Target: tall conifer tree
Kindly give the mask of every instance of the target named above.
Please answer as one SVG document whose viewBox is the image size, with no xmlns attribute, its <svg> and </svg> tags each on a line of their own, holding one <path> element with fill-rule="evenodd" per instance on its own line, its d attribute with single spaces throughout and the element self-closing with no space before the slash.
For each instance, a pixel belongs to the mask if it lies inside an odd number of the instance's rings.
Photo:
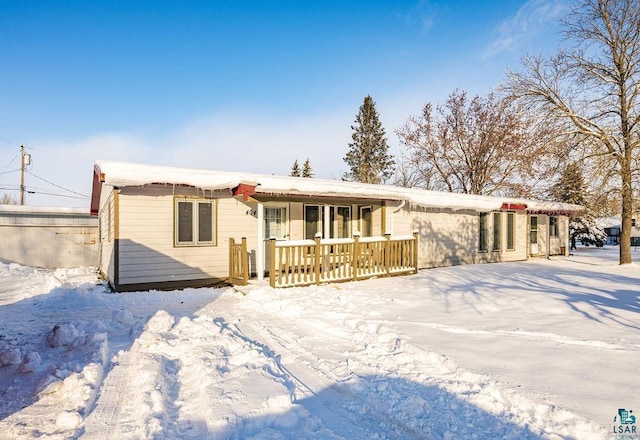
<svg viewBox="0 0 640 440">
<path fill-rule="evenodd" d="M 297 159 L 296 159 L 291 169 L 290 176 L 296 177 L 300 177 L 301 175 L 301 173 L 299 165 Z"/>
<path fill-rule="evenodd" d="M 582 168 L 579 163 L 575 162 L 570 164 L 566 167 L 558 181 L 551 189 L 551 195 L 553 199 L 562 202 L 583 205 L 586 209 L 579 217 L 575 217 L 570 220 L 569 226 L 569 230 L 572 246 L 577 241 L 581 242 L 586 245 L 592 245 L 601 246 L 605 243 L 607 236 L 603 229 L 596 222 L 588 200 L 588 196 L 584 180 Z"/>
<path fill-rule="evenodd" d="M 307 158 L 303 165 L 302 173 L 302 177 L 311 178 L 312 178 L 314 174 L 312 169 L 310 163 L 309 159 Z"/>
<path fill-rule="evenodd" d="M 385 131 L 381 123 L 372 97 L 367 95 L 356 116 L 355 125 L 350 126 L 353 131 L 352 138 L 353 142 L 349 143 L 349 150 L 343 160 L 349 165 L 350 171 L 344 174 L 343 179 L 353 181 L 378 184 L 386 181 L 392 176 L 394 169 L 394 163 L 393 156 L 388 154 L 389 147 L 385 135 Z"/>
</svg>

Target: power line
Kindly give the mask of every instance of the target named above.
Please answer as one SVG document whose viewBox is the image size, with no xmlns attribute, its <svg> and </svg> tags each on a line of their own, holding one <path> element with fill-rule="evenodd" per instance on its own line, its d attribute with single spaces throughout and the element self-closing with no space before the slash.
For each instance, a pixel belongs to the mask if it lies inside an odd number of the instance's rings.
<svg viewBox="0 0 640 440">
<path fill-rule="evenodd" d="M 0 136 L 0 140 L 2 140 L 6 142 L 15 146 L 20 146 L 20 144 L 18 144 L 12 141 Z"/>
<path fill-rule="evenodd" d="M 86 196 L 76 196 L 61 194 L 44 192 L 40 191 L 25 190 L 26 194 L 37 195 L 44 195 L 69 198 L 85 200 L 89 197 Z M 20 188 L 14 188 L 4 187 L 0 186 L 0 190 L 7 191 L 20 191 Z"/>
<path fill-rule="evenodd" d="M 21 151 L 17 153 L 5 168 L 9 168 L 19 155 L 23 154 L 22 167 L 18 169 L 0 172 L 0 175 L 7 174 L 19 171 L 28 173 L 30 175 L 52 186 L 74 195 L 45 192 L 46 191 L 36 191 L 33 189 L 38 189 L 37 187 L 25 186 L 22 179 L 18 189 L 12 188 L 18 185 L 6 184 L 0 186 L 0 190 L 15 191 L 20 191 L 21 193 L 36 194 L 77 199 L 90 199 L 90 196 L 78 192 L 64 187 L 39 176 L 31 172 L 25 168 L 25 157 L 31 156 L 24 153 L 25 146 L 21 146 Z M 18 146 L 19 145 L 5 138 L 0 136 L 0 139 L 10 144 Z M 27 148 L 32 150 L 34 148 Z M 25 174 L 21 174 L 22 177 Z"/>
<path fill-rule="evenodd" d="M 80 199 L 85 200 L 91 197 L 87 196 L 83 196 L 85 195 L 79 196 L 75 196 L 59 194 L 42 192 L 32 191 L 27 191 L 27 193 L 32 194 L 48 195 L 51 196 L 62 197 L 76 199 Z"/>
<path fill-rule="evenodd" d="M 30 171 L 26 171 L 26 172 L 34 177 L 51 185 L 58 188 L 71 193 L 81 196 L 88 199 L 90 196 L 69 189 L 56 184 L 36 175 Z"/>
<path fill-rule="evenodd" d="M 20 153 L 21 152 L 18 152 L 7 165 L 8 166 L 3 166 L 3 168 L 9 168 L 12 163 L 13 163 Z"/>
<path fill-rule="evenodd" d="M 0 140 L 2 140 L 12 145 L 16 146 L 20 146 L 20 145 L 12 141 L 0 136 Z M 11 160 L 7 166 L 3 168 L 9 168 L 9 166 L 13 163 L 20 153 L 17 153 Z"/>
</svg>

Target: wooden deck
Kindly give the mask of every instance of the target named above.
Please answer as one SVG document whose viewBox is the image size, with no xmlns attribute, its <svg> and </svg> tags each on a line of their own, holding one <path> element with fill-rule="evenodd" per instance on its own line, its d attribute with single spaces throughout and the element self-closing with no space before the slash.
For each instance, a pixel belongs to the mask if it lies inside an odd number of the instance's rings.
<svg viewBox="0 0 640 440">
<path fill-rule="evenodd" d="M 417 272 L 417 234 L 403 236 L 395 236 L 387 235 L 379 237 L 340 239 L 284 241 L 269 240 L 269 279 L 271 287 L 289 287 L 334 282 L 352 281 L 381 276 L 399 275 Z"/>
</svg>

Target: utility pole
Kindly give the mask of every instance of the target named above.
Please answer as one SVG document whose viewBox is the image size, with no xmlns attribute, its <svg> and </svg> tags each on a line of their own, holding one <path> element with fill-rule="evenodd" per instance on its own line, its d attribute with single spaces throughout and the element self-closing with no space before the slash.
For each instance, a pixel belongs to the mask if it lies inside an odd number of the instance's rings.
<svg viewBox="0 0 640 440">
<path fill-rule="evenodd" d="M 24 205 L 25 193 L 25 188 L 24 175 L 26 166 L 30 164 L 31 159 L 31 155 L 25 152 L 24 145 L 21 145 L 21 171 L 20 194 L 20 205 Z"/>
</svg>

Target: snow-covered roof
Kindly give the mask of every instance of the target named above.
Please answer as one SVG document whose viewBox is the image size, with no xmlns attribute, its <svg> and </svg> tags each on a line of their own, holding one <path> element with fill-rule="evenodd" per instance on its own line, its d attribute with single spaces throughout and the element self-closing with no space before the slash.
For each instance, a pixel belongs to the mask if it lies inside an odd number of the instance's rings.
<svg viewBox="0 0 640 440">
<path fill-rule="evenodd" d="M 46 207 L 22 205 L 0 205 L 0 212 L 29 213 L 41 214 L 72 215 L 89 215 L 90 213 L 87 208 L 56 207 Z"/>
<path fill-rule="evenodd" d="M 471 210 L 486 212 L 500 209 L 505 204 L 526 205 L 528 211 L 537 212 L 576 212 L 583 210 L 581 206 L 562 203 L 538 201 L 526 199 L 473 195 L 434 191 L 385 185 L 379 185 L 324 179 L 295 177 L 171 167 L 100 160 L 96 163 L 104 183 L 114 187 L 139 186 L 154 184 L 188 185 L 204 190 L 219 190 L 235 188 L 242 184 L 252 186 L 257 194 L 295 195 L 404 201 L 416 206 L 457 210 Z"/>
</svg>

